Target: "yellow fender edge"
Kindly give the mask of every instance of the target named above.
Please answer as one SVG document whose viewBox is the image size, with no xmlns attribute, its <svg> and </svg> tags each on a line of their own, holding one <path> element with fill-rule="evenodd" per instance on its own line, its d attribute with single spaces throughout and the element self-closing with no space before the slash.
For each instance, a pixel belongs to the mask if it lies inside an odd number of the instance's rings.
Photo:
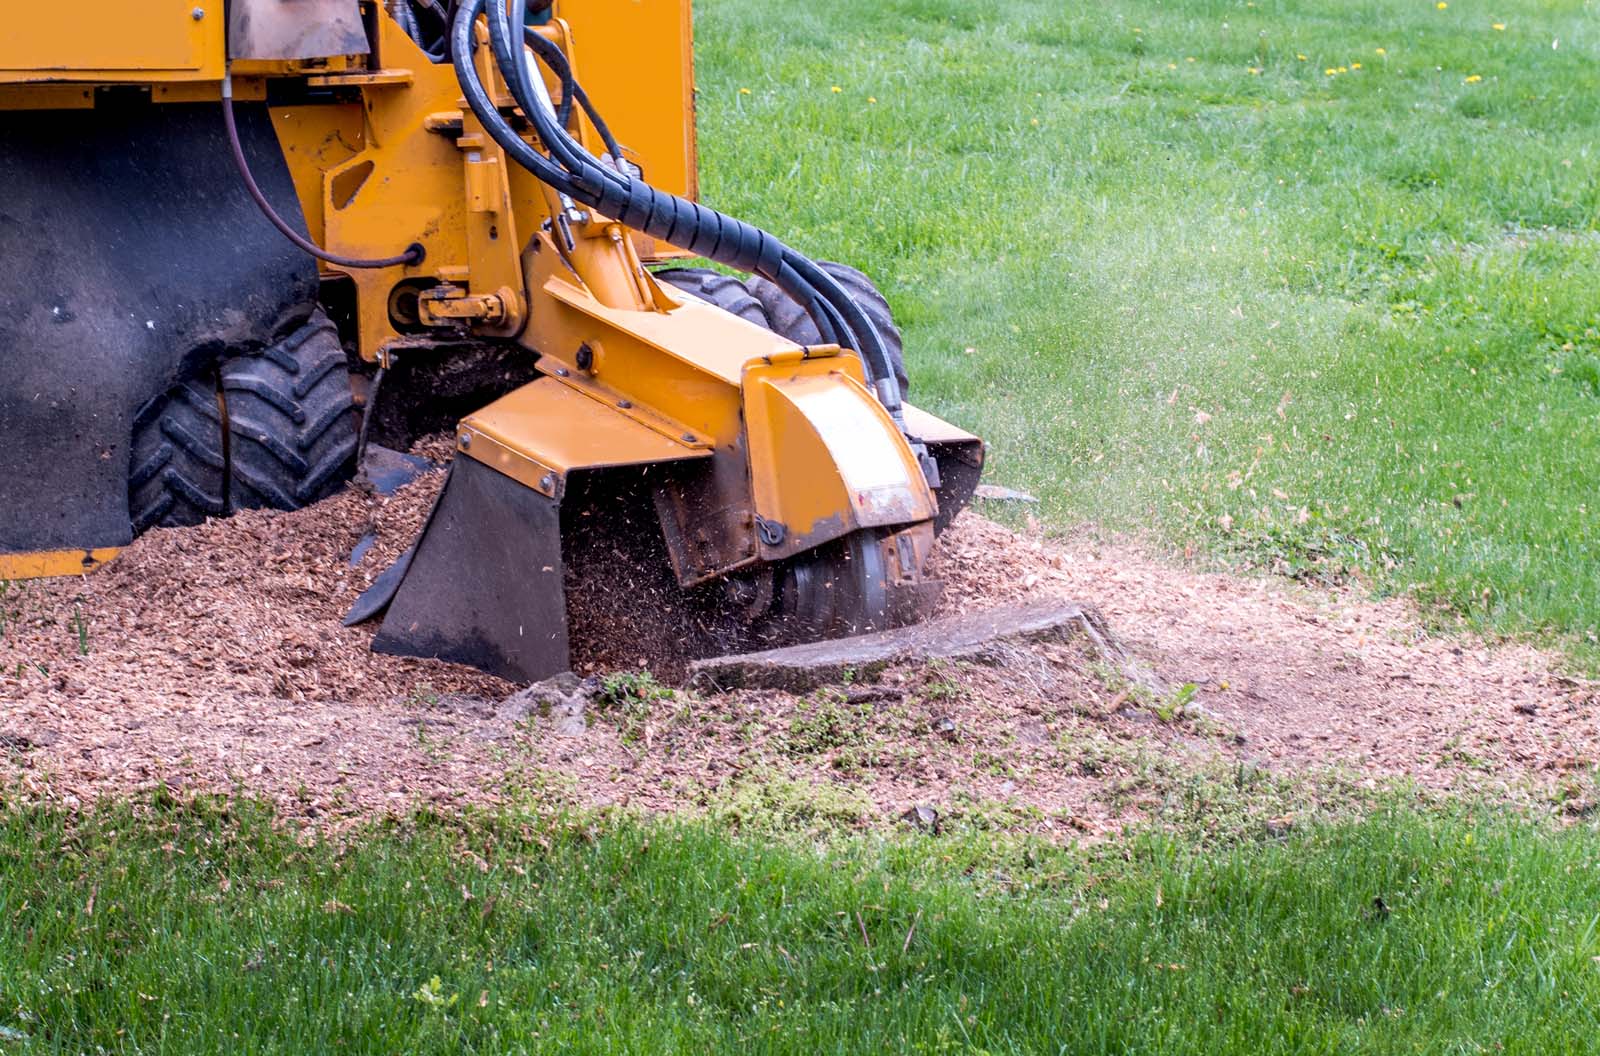
<svg viewBox="0 0 1600 1056">
<path fill-rule="evenodd" d="M 91 571 L 115 557 L 120 551 L 119 546 L 106 548 L 0 553 L 0 580 L 17 580 L 80 575 Z"/>
</svg>

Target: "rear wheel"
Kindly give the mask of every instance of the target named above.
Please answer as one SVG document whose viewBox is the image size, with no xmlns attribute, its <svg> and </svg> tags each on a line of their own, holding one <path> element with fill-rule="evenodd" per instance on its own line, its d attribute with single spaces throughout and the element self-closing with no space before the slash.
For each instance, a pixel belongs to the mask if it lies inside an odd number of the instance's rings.
<svg viewBox="0 0 1600 1056">
<path fill-rule="evenodd" d="M 135 535 L 152 527 L 193 525 L 226 512 L 226 464 L 222 434 L 222 412 L 214 382 L 209 379 L 191 379 L 147 404 L 135 418 L 129 490 L 129 510 Z"/>
<path fill-rule="evenodd" d="M 853 267 L 835 262 L 817 261 L 818 266 L 836 280 L 873 323 L 885 343 L 903 399 L 909 392 L 909 384 L 905 366 L 902 334 L 894 323 L 887 300 L 866 275 Z M 797 344 L 810 345 L 821 342 L 820 332 L 806 311 L 775 284 L 756 275 L 749 281 L 749 291 L 765 310 L 770 321 L 769 328 Z"/>
<path fill-rule="evenodd" d="M 333 325 L 319 309 L 304 325 L 259 353 L 224 359 L 216 376 L 190 378 L 147 405 L 135 418 L 129 488 L 129 510 L 135 534 L 153 527 L 186 526 L 246 508 L 296 509 L 333 492 L 354 471 L 359 415 L 351 391 L 347 362 Z"/>
<path fill-rule="evenodd" d="M 230 509 L 261 508 L 298 509 L 328 495 L 354 472 L 360 416 L 354 402 L 345 354 L 334 326 L 320 310 L 303 327 L 255 356 L 236 357 L 223 364 L 221 386 L 230 428 Z"/>
</svg>

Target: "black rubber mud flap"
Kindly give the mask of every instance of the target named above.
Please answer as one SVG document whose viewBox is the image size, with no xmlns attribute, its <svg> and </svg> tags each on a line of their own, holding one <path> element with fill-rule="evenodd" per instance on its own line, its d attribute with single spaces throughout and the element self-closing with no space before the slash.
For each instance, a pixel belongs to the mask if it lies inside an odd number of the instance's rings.
<svg viewBox="0 0 1600 1056">
<path fill-rule="evenodd" d="M 123 545 L 131 539 L 129 492 L 134 422 L 142 407 L 188 378 L 212 390 L 215 364 L 221 356 L 261 348 L 306 319 L 318 293 L 315 263 L 281 237 L 257 211 L 234 171 L 218 105 L 124 103 L 112 92 L 86 110 L 0 111 L 0 515 L 0 552 Z M 242 144 L 263 189 L 279 211 L 300 227 L 299 204 L 265 104 L 245 103 L 238 110 Z M 198 446 L 221 445 L 218 436 L 195 438 Z"/>
<path fill-rule="evenodd" d="M 967 441 L 928 442 L 929 453 L 933 456 L 939 469 L 940 485 L 937 494 L 939 508 L 935 521 L 935 531 L 942 533 L 962 510 L 967 507 L 981 478 L 984 460 L 983 442 L 975 439 Z"/>
<path fill-rule="evenodd" d="M 439 659 L 469 665 L 513 681 L 536 681 L 567 670 L 570 666 L 560 538 L 559 503 L 466 456 L 456 458 L 445 485 L 412 552 L 371 648 L 377 652 Z M 357 606 L 377 607 L 364 597 Z"/>
</svg>

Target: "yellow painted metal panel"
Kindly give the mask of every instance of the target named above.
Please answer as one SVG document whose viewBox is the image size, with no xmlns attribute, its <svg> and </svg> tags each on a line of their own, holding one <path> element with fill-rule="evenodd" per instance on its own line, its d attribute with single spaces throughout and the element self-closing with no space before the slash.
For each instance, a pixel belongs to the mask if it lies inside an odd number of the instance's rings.
<svg viewBox="0 0 1600 1056">
<path fill-rule="evenodd" d="M 692 16 L 690 0 L 557 0 L 556 15 L 570 25 L 576 75 L 622 146 L 643 169 L 645 179 L 658 188 L 693 198 L 698 194 L 695 143 Z"/>
<path fill-rule="evenodd" d="M 0 33 L 0 82 L 62 81 L 149 81 L 221 79 L 224 59 L 223 0 L 76 0 L 65 20 L 60 6 L 23 5 L 8 13 L 5 30 Z"/>
<path fill-rule="evenodd" d="M 744 398 L 752 497 L 758 515 L 787 529 L 783 541 L 775 546 L 762 543 L 762 557 L 779 560 L 860 527 L 887 526 L 920 522 L 932 518 L 936 505 L 916 460 L 890 416 L 859 380 L 839 368 L 851 360 L 840 358 L 749 365 L 744 372 Z"/>
<path fill-rule="evenodd" d="M 112 559 L 121 549 L 116 547 L 89 549 L 80 549 L 7 553 L 0 553 L 0 581 L 68 576 L 83 574 Z"/>
<path fill-rule="evenodd" d="M 674 441 L 592 398 L 553 379 L 541 379 L 520 387 L 463 420 L 457 432 L 459 451 L 545 494 L 555 498 L 560 480 L 569 470 L 655 463 L 710 456 L 710 450 Z"/>
</svg>

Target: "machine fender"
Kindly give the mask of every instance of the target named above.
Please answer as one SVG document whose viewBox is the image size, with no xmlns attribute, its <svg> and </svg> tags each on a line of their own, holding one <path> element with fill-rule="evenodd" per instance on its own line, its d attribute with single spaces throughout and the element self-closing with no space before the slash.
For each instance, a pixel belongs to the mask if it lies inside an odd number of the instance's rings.
<svg viewBox="0 0 1600 1056">
<path fill-rule="evenodd" d="M 937 506 L 919 464 L 895 423 L 871 392 L 830 358 L 750 363 L 745 369 L 743 384 L 752 491 L 756 515 L 761 519 L 761 558 L 770 561 L 781 560 L 863 528 L 900 526 L 930 520 Z"/>
<path fill-rule="evenodd" d="M 108 548 L 132 540 L 128 501 L 133 422 L 141 407 L 187 377 L 208 377 L 219 357 L 265 346 L 309 316 L 318 289 L 314 264 L 267 225 L 237 180 L 216 105 L 119 105 L 109 101 L 92 109 L 0 112 L 0 336 L 0 553 Z M 284 215 L 298 222 L 298 203 L 264 105 L 239 105 L 242 143 L 264 191 Z"/>
</svg>

